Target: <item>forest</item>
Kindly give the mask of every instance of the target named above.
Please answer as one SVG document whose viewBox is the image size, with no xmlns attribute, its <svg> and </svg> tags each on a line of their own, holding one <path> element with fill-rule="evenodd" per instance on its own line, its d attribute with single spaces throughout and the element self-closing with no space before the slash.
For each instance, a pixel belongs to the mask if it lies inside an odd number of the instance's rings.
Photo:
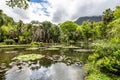
<svg viewBox="0 0 120 80">
<path fill-rule="evenodd" d="M 37 21 L 32 21 L 29 23 L 24 23 L 24 22 L 20 20 L 19 22 L 14 21 L 13 18 L 10 17 L 5 14 L 4 13 L 1 9 L 0 12 L 0 46 L 13 45 L 35 45 L 44 46 L 45 43 L 51 43 L 62 44 L 68 46 L 74 45 L 78 45 L 84 49 L 92 49 L 95 51 L 94 52 L 88 55 L 87 61 L 84 65 L 84 66 L 86 70 L 86 75 L 85 80 L 120 80 L 120 35 L 120 6 L 116 6 L 115 10 L 107 9 L 103 12 L 102 17 L 102 21 L 97 22 L 91 21 L 85 21 L 80 25 L 79 25 L 72 21 L 66 21 L 62 23 L 56 24 L 53 23 L 48 21 L 41 22 Z"/>
</svg>

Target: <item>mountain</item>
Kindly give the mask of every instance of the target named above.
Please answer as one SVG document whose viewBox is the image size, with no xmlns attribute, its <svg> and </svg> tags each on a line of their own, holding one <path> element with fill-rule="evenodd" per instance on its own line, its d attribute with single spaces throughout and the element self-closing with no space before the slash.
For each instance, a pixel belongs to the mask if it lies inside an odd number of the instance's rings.
<svg viewBox="0 0 120 80">
<path fill-rule="evenodd" d="M 81 17 L 76 20 L 75 23 L 79 24 L 80 25 L 85 21 L 90 20 L 88 21 L 93 21 L 98 22 L 102 20 L 102 17 L 100 16 L 84 16 L 86 17 Z"/>
</svg>

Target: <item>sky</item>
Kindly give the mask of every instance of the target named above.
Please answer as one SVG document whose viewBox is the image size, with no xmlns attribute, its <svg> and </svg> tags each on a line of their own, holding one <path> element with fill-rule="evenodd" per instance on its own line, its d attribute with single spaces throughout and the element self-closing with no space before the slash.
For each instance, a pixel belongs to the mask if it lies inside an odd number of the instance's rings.
<svg viewBox="0 0 120 80">
<path fill-rule="evenodd" d="M 61 23 L 67 20 L 73 20 L 73 21 L 79 18 L 79 17 L 90 16 L 97 16 L 102 15 L 102 14 L 104 10 L 109 8 L 114 9 L 115 9 L 115 6 L 120 5 L 120 0 L 30 0 L 29 4 L 29 8 L 27 9 L 26 10 L 15 7 L 15 8 L 8 7 L 6 4 L 6 0 L 0 0 L 0 9 L 2 9 L 4 13 L 11 17 L 16 21 L 22 20 L 23 22 L 27 23 L 33 21 L 31 20 L 41 21 L 39 22 L 46 21 L 50 21 L 54 23 Z"/>
</svg>

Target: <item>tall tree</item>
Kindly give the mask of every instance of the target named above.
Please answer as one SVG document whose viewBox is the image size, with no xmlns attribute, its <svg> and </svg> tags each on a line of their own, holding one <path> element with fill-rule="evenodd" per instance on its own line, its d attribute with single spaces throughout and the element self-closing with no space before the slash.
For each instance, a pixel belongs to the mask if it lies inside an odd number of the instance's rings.
<svg viewBox="0 0 120 80">
<path fill-rule="evenodd" d="M 83 22 L 82 26 L 82 30 L 83 34 L 82 32 L 85 44 L 85 48 L 88 48 L 89 43 L 87 42 L 95 40 L 94 39 L 95 34 L 96 32 L 94 31 L 97 31 L 93 29 L 95 29 L 93 23 L 93 22 L 92 22 L 87 21 Z"/>
<path fill-rule="evenodd" d="M 60 33 L 60 29 L 57 25 L 53 25 L 50 29 L 49 31 L 50 35 L 50 40 L 51 38 L 52 42 L 59 42 L 60 40 L 59 41 Z"/>
<path fill-rule="evenodd" d="M 113 12 L 110 8 L 108 9 L 107 9 L 103 12 L 102 19 L 103 23 L 104 21 L 104 24 L 108 24 L 110 22 L 114 19 Z"/>
<path fill-rule="evenodd" d="M 77 24 L 71 21 L 67 21 L 65 22 L 60 25 L 62 35 L 61 33 L 61 36 L 64 41 L 70 42 L 68 41 L 70 40 L 74 40 L 75 36 L 75 33 L 78 26 Z"/>
<path fill-rule="evenodd" d="M 114 15 L 115 19 L 120 18 L 120 6 L 116 6 L 116 8 L 114 12 Z"/>
</svg>

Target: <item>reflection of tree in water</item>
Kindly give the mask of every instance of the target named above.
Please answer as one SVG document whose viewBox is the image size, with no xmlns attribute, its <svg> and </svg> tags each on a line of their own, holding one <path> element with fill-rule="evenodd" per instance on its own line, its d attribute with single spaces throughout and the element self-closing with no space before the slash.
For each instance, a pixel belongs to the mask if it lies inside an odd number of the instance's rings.
<svg viewBox="0 0 120 80">
<path fill-rule="evenodd" d="M 53 62 L 50 60 L 46 58 L 42 58 L 40 61 L 40 65 L 46 67 L 46 68 L 51 66 Z"/>
<path fill-rule="evenodd" d="M 72 59 L 84 62 L 88 61 L 87 60 L 88 56 L 90 53 L 85 53 L 81 52 L 83 53 L 77 52 L 75 52 L 75 51 L 71 49 L 72 50 L 67 49 L 65 50 L 61 50 L 62 55 L 64 55 L 72 58 Z"/>
</svg>

